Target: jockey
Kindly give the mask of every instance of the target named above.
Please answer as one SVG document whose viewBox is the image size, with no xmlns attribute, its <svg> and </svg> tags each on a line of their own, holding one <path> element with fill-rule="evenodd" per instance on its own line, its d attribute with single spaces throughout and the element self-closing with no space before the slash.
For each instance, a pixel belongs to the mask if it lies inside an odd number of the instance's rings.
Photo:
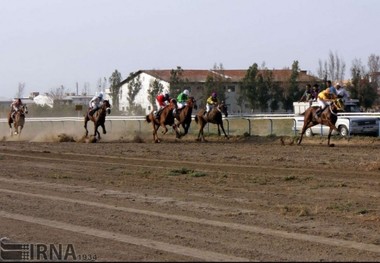
<svg viewBox="0 0 380 263">
<path fill-rule="evenodd" d="M 326 89 L 322 91 L 318 94 L 317 101 L 320 107 L 316 112 L 317 116 L 319 116 L 321 112 L 323 112 L 324 109 L 331 104 L 331 101 L 337 97 L 336 94 L 333 93 L 330 88 L 326 88 Z"/>
<path fill-rule="evenodd" d="M 219 101 L 217 97 L 217 93 L 215 92 L 213 92 L 210 97 L 209 96 L 206 102 L 206 109 L 205 114 L 207 114 L 213 107 L 218 105 L 219 103 Z"/>
<path fill-rule="evenodd" d="M 15 100 L 14 100 L 11 105 L 11 118 L 14 119 L 14 117 L 15 113 L 19 111 L 23 106 L 23 104 L 20 98 L 19 98 Z"/>
<path fill-rule="evenodd" d="M 178 111 L 179 110 L 186 106 L 189 95 L 189 91 L 186 89 L 181 93 L 177 96 Z"/>
<path fill-rule="evenodd" d="M 100 107 L 103 101 L 103 93 L 101 92 L 96 96 L 95 96 L 90 100 L 89 104 L 90 110 L 89 115 L 92 116 Z"/>
<path fill-rule="evenodd" d="M 158 118 L 163 109 L 164 108 L 169 104 L 171 99 L 168 90 L 164 90 L 163 93 L 160 94 L 156 96 L 156 101 L 157 111 L 155 113 L 155 118 Z"/>
</svg>

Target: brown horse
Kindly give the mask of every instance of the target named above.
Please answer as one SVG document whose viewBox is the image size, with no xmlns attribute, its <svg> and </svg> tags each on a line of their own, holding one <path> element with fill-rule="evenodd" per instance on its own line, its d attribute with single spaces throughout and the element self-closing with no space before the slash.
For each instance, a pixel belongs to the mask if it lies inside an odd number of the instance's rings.
<svg viewBox="0 0 380 263">
<path fill-rule="evenodd" d="M 154 111 L 153 111 L 148 115 L 146 115 L 146 119 L 147 123 L 152 123 L 153 129 L 153 139 L 155 143 L 159 143 L 160 141 L 157 134 L 159 127 L 161 127 L 164 129 L 161 133 L 166 134 L 168 131 L 166 125 L 169 125 L 173 127 L 173 129 L 176 133 L 176 138 L 180 138 L 180 133 L 179 129 L 175 123 L 175 118 L 173 114 L 173 110 L 178 108 L 177 107 L 177 101 L 174 99 L 172 99 L 169 104 L 162 110 L 158 118 L 155 117 Z"/>
<path fill-rule="evenodd" d="M 200 110 L 195 117 L 195 120 L 199 127 L 198 140 L 205 141 L 204 136 L 203 130 L 206 124 L 209 123 L 217 124 L 218 132 L 218 136 L 222 135 L 221 134 L 220 129 L 221 128 L 224 134 L 225 138 L 229 139 L 229 138 L 224 129 L 222 115 L 223 113 L 227 118 L 228 116 L 227 107 L 223 102 L 213 108 L 210 112 L 208 112 L 206 116 L 204 115 L 205 111 L 204 109 Z"/>
<path fill-rule="evenodd" d="M 87 123 L 90 120 L 94 122 L 94 135 L 92 136 L 96 137 L 96 135 L 98 135 L 98 139 L 101 139 L 100 132 L 99 134 L 98 127 L 101 126 L 103 130 L 103 134 L 106 134 L 105 123 L 106 113 L 110 114 L 111 110 L 111 106 L 108 100 L 104 100 L 100 108 L 91 116 L 89 115 L 90 109 L 91 108 L 89 108 L 84 120 L 84 127 L 86 131 L 85 135 L 87 138 L 88 134 Z"/>
<path fill-rule="evenodd" d="M 192 112 L 193 108 L 196 109 L 197 109 L 196 100 L 193 98 L 195 97 L 189 97 L 189 98 L 186 103 L 186 106 L 178 111 L 176 115 L 177 123 L 179 129 L 181 124 L 185 132 L 180 136 L 185 136 L 188 132 L 192 119 Z"/>
<path fill-rule="evenodd" d="M 342 99 L 336 99 L 327 107 L 324 108 L 320 115 L 320 117 L 316 116 L 316 112 L 318 108 L 317 106 L 310 107 L 301 115 L 304 115 L 304 124 L 301 132 L 301 136 L 298 141 L 298 145 L 300 145 L 302 141 L 303 136 L 307 129 L 319 124 L 329 126 L 328 142 L 328 146 L 334 146 L 334 144 L 330 144 L 330 140 L 333 129 L 339 133 L 339 132 L 335 125 L 338 117 L 337 116 L 338 111 L 344 111 L 344 104 Z"/>
<path fill-rule="evenodd" d="M 25 123 L 25 114 L 29 113 L 26 105 L 24 105 L 19 109 L 21 110 L 17 111 L 14 115 L 14 118 L 11 117 L 11 112 L 9 112 L 8 117 L 8 122 L 10 130 L 10 135 L 13 136 L 13 134 L 21 136 L 21 132 Z M 13 124 L 14 132 L 12 132 L 12 122 Z"/>
</svg>

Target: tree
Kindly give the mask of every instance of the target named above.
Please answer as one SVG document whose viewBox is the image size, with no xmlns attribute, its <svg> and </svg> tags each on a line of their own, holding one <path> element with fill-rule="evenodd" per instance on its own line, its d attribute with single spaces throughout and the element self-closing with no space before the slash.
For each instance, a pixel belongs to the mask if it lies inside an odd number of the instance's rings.
<svg viewBox="0 0 380 263">
<path fill-rule="evenodd" d="M 370 74 L 365 68 L 362 64 L 361 59 L 354 59 L 351 70 L 352 78 L 351 84 L 348 89 L 352 98 L 358 98 L 360 105 L 366 109 L 371 108 L 374 103 L 378 97 L 376 81 L 375 83 L 370 83 Z"/>
<path fill-rule="evenodd" d="M 155 99 L 157 95 L 163 91 L 164 87 L 156 78 L 153 82 L 152 80 L 150 84 L 149 83 L 148 96 L 148 102 L 149 100 L 154 108 L 155 105 Z"/>
<path fill-rule="evenodd" d="M 371 83 L 373 83 L 376 87 L 377 88 L 379 87 L 378 78 L 376 77 L 377 75 L 380 71 L 380 56 L 374 55 L 376 54 L 371 54 L 368 59 L 368 62 L 369 74 L 371 78 Z"/>
<path fill-rule="evenodd" d="M 256 98 L 257 88 L 256 77 L 258 73 L 258 67 L 257 63 L 255 63 L 251 66 L 250 66 L 245 75 L 242 81 L 241 88 L 241 95 L 245 97 L 247 100 L 252 109 L 256 109 L 257 102 Z"/>
<path fill-rule="evenodd" d="M 257 95 L 256 95 L 259 107 L 261 111 L 262 112 L 263 112 L 267 111 L 268 107 L 268 102 L 270 98 L 269 95 L 269 85 L 268 87 L 269 82 L 267 78 L 268 77 L 266 73 L 260 72 L 257 77 Z"/>
<path fill-rule="evenodd" d="M 128 84 L 127 100 L 128 102 L 128 112 L 133 115 L 139 114 L 142 112 L 143 112 L 141 105 L 137 105 L 135 102 L 135 98 L 142 88 L 142 84 L 140 79 L 140 75 L 134 78 L 132 77 L 133 73 L 131 73 L 131 80 Z"/>
<path fill-rule="evenodd" d="M 90 94 L 91 93 L 90 90 L 90 84 L 89 82 L 85 82 L 83 85 L 82 91 L 82 95 L 86 95 L 85 96 Z"/>
<path fill-rule="evenodd" d="M 303 90 L 300 91 L 299 86 L 298 88 L 298 83 L 297 79 L 299 74 L 299 65 L 298 67 L 299 62 L 298 61 L 294 61 L 292 65 L 292 72 L 289 80 L 286 86 L 284 87 L 283 92 L 283 106 L 286 111 L 294 109 L 293 108 L 293 102 L 298 100 L 298 99 L 302 94 Z"/>
<path fill-rule="evenodd" d="M 177 66 L 177 68 L 171 70 L 170 81 L 169 93 L 171 94 L 173 93 L 178 95 L 182 90 L 184 85 L 187 80 L 183 79 L 183 69 L 179 66 Z"/>
<path fill-rule="evenodd" d="M 97 82 L 97 90 L 98 94 L 100 92 L 104 92 L 105 90 L 105 88 L 107 84 L 107 80 L 104 76 L 104 78 L 99 78 Z"/>
<path fill-rule="evenodd" d="M 334 82 L 338 81 L 340 82 L 344 80 L 345 71 L 346 69 L 346 65 L 343 59 L 338 57 L 338 53 L 333 54 L 331 50 L 328 56 L 328 61 L 323 62 L 319 59 L 319 67 L 317 71 L 318 77 L 325 80 L 329 79 Z"/>
<path fill-rule="evenodd" d="M 112 101 L 114 108 L 119 109 L 119 94 L 121 86 L 120 84 L 121 82 L 122 77 L 120 72 L 117 71 L 119 70 L 115 70 L 109 79 L 110 85 L 110 90 Z"/>
<path fill-rule="evenodd" d="M 206 89 L 207 92 L 206 97 L 209 97 L 212 92 L 216 92 L 220 101 L 224 101 L 226 100 L 225 91 L 226 91 L 225 87 L 229 80 L 225 75 L 224 70 L 223 64 L 221 63 L 220 62 L 218 66 L 215 62 L 212 72 L 213 73 L 210 77 L 208 85 Z"/>
<path fill-rule="evenodd" d="M 62 84 L 61 86 L 55 88 L 51 88 L 49 92 L 48 91 L 48 96 L 50 96 L 53 100 L 54 104 L 55 103 L 59 100 L 62 100 L 64 97 L 66 93 L 66 89 L 65 88 Z"/>
<path fill-rule="evenodd" d="M 24 91 L 25 87 L 25 83 L 19 83 L 18 85 L 18 89 L 16 95 L 17 98 L 22 98 L 23 96 Z"/>
</svg>

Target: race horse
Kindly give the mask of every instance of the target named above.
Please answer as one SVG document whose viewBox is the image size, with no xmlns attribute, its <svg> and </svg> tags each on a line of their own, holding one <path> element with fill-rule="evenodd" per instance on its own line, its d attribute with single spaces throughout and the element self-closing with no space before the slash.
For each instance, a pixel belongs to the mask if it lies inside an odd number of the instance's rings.
<svg viewBox="0 0 380 263">
<path fill-rule="evenodd" d="M 180 136 L 185 136 L 188 132 L 192 119 L 192 112 L 193 108 L 196 109 L 197 109 L 196 101 L 194 97 L 189 97 L 189 98 L 186 103 L 186 106 L 179 110 L 177 110 L 177 114 L 175 116 L 177 120 L 177 125 L 180 130 L 180 128 L 181 124 L 185 132 Z"/>
<path fill-rule="evenodd" d="M 203 131 L 206 124 L 208 123 L 212 123 L 217 125 L 218 131 L 218 136 L 222 135 L 221 134 L 220 129 L 221 128 L 224 134 L 225 138 L 229 139 L 229 137 L 226 133 L 224 129 L 222 115 L 223 113 L 227 118 L 228 116 L 227 107 L 223 102 L 217 105 L 205 115 L 205 109 L 199 110 L 195 117 L 195 120 L 199 127 L 198 140 L 204 142 L 205 140 Z"/>
<path fill-rule="evenodd" d="M 320 113 L 320 117 L 317 116 L 316 111 L 318 110 L 318 106 L 313 106 L 308 108 L 302 115 L 304 115 L 304 122 L 300 137 L 298 141 L 298 145 L 300 145 L 302 141 L 303 136 L 307 129 L 319 124 L 329 126 L 328 140 L 327 145 L 332 147 L 335 144 L 330 144 L 330 140 L 333 129 L 339 133 L 339 131 L 336 127 L 335 124 L 338 118 L 337 113 L 344 110 L 344 104 L 342 99 L 339 98 L 332 101 L 330 105 L 324 108 L 322 112 Z"/>
<path fill-rule="evenodd" d="M 84 121 L 84 127 L 86 131 L 85 136 L 87 137 L 88 135 L 87 122 L 91 120 L 94 124 L 94 135 L 92 136 L 96 137 L 97 134 L 100 141 L 101 137 L 97 127 L 101 126 L 103 130 L 103 134 L 106 134 L 105 124 L 106 114 L 110 114 L 111 112 L 111 106 L 108 100 L 104 100 L 101 105 L 99 109 L 91 116 L 90 117 L 89 113 L 91 109 L 89 108 L 85 116 Z"/>
<path fill-rule="evenodd" d="M 172 127 L 176 134 L 176 138 L 180 138 L 180 132 L 175 122 L 175 118 L 173 114 L 173 110 L 178 108 L 176 99 L 171 99 L 170 103 L 162 109 L 162 110 L 160 114 L 157 119 L 153 110 L 150 114 L 146 115 L 146 119 L 147 123 L 152 123 L 153 131 L 153 139 L 155 143 L 159 143 L 161 141 L 160 140 L 157 134 L 158 129 L 161 127 L 164 129 L 162 132 L 163 135 L 167 133 L 168 131 L 167 127 L 166 126 L 168 125 L 173 126 Z"/>
<path fill-rule="evenodd" d="M 10 135 L 13 136 L 13 134 L 21 136 L 20 135 L 25 123 L 25 114 L 29 113 L 28 112 L 28 109 L 26 105 L 22 105 L 20 109 L 14 114 L 13 118 L 12 119 L 11 112 L 9 112 L 8 117 L 8 122 L 10 130 Z M 12 132 L 12 124 L 13 122 L 13 126 L 14 132 Z"/>
</svg>

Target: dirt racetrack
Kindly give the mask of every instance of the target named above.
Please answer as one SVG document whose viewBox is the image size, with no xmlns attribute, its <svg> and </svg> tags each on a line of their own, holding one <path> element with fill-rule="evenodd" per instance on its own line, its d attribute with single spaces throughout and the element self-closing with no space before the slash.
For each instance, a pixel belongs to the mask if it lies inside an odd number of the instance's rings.
<svg viewBox="0 0 380 263">
<path fill-rule="evenodd" d="M 326 138 L 305 138 L 301 146 L 295 146 L 291 137 L 233 137 L 229 141 L 209 135 L 207 143 L 196 142 L 193 134 L 178 141 L 166 134 L 161 144 L 153 144 L 150 137 L 127 140 L 105 140 L 95 143 L 44 141 L 1 141 L 0 146 L 1 184 L 0 237 L 7 237 L 9 242 L 18 242 L 30 244 L 53 244 L 72 245 L 76 252 L 68 255 L 67 260 L 128 261 L 380 261 L 380 138 L 331 139 L 337 146 L 326 147 Z M 29 259 L 36 259 L 38 253 L 33 252 Z"/>
</svg>

